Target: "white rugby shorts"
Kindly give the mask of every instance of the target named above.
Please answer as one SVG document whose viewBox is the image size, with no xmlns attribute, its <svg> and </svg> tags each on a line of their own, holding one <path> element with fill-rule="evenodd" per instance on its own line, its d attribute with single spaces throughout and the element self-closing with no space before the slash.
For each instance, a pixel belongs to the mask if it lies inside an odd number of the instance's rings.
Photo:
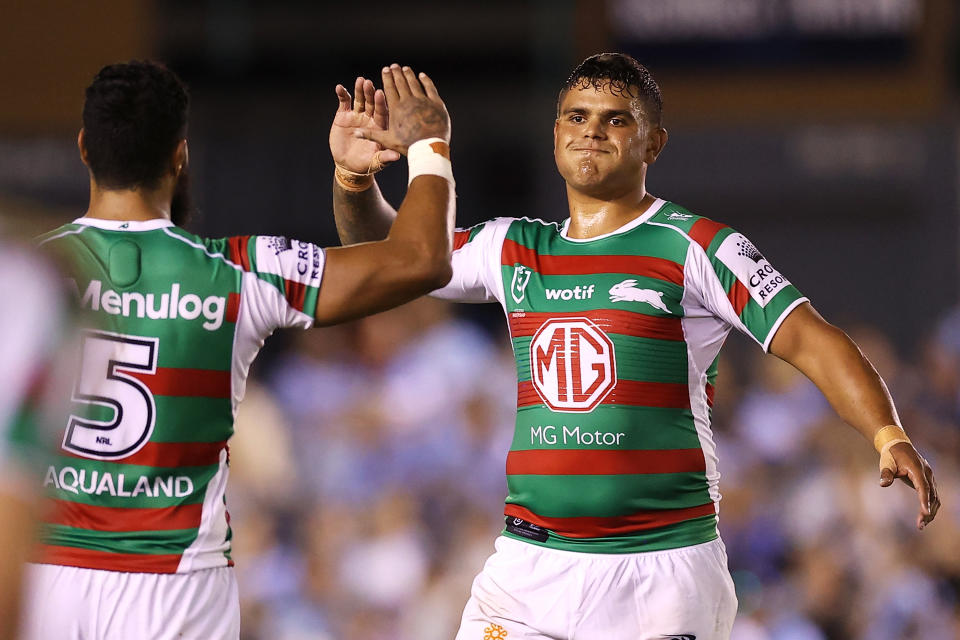
<svg viewBox="0 0 960 640">
<path fill-rule="evenodd" d="M 181 574 L 158 574 L 109 571 L 43 564 L 29 564 L 20 637 L 25 640 L 238 640 L 240 628 L 238 588 L 233 569 L 227 566 Z"/>
<path fill-rule="evenodd" d="M 475 581 L 455 640 L 728 640 L 737 610 L 737 599 L 728 569 L 725 547 L 719 538 L 708 543 L 668 550 L 628 554 L 583 553 L 551 549 L 502 536 L 496 540 L 494 552 Z"/>
</svg>

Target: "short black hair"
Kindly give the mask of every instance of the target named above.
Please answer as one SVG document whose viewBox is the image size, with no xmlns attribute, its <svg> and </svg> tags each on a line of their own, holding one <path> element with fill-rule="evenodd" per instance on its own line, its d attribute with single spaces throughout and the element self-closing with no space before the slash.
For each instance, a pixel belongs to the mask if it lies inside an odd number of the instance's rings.
<svg viewBox="0 0 960 640">
<path fill-rule="evenodd" d="M 156 62 L 134 60 L 126 63 L 107 65 L 99 71 L 86 91 L 83 110 L 84 146 L 89 166 L 98 184 L 107 189 L 157 188 L 161 178 L 168 169 L 171 156 L 180 140 L 186 138 L 189 103 L 187 88 L 175 73 Z"/>
<path fill-rule="evenodd" d="M 558 98 L 558 107 L 565 93 L 573 88 L 584 89 L 592 86 L 597 92 L 608 86 L 615 95 L 624 95 L 640 99 L 643 103 L 645 117 L 653 126 L 662 126 L 662 117 L 663 103 L 660 88 L 648 69 L 631 56 L 620 53 L 600 53 L 587 58 L 576 67 L 563 85 Z"/>
</svg>

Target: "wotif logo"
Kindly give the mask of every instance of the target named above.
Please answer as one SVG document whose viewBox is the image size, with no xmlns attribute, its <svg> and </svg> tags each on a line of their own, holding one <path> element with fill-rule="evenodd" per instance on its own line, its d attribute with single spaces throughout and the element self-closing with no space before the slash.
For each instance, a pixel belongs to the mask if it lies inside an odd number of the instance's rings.
<svg viewBox="0 0 960 640">
<path fill-rule="evenodd" d="M 570 289 L 545 289 L 546 300 L 561 300 L 568 301 L 572 299 L 580 300 L 591 298 L 595 289 L 595 285 L 582 286 L 578 285 Z"/>
<path fill-rule="evenodd" d="M 222 326 L 226 310 L 226 298 L 222 296 L 211 296 L 201 299 L 198 295 L 190 293 L 181 296 L 181 283 L 173 283 L 169 292 L 158 295 L 152 293 L 128 292 L 119 293 L 111 289 L 103 290 L 103 282 L 92 279 L 81 297 L 74 282 L 75 292 L 79 298 L 81 307 L 104 312 L 111 315 L 156 319 L 177 319 L 194 320 L 202 316 L 206 321 L 201 326 L 208 331 L 214 331 Z"/>
<path fill-rule="evenodd" d="M 554 411 L 585 412 L 593 410 L 613 389 L 617 383 L 613 344 L 609 337 L 595 324 L 587 318 L 548 319 L 536 332 L 530 344 L 530 360 L 532 384 L 544 403 Z"/>
</svg>

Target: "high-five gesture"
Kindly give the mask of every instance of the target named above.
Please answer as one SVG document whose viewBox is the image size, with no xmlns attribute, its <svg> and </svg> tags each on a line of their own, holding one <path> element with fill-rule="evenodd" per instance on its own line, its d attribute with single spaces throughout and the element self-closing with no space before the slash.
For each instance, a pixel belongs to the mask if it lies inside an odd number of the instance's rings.
<svg viewBox="0 0 960 640">
<path fill-rule="evenodd" d="M 380 126 L 371 114 L 371 126 L 356 128 L 353 133 L 356 138 L 375 142 L 384 148 L 405 154 L 412 143 L 425 138 L 437 137 L 449 142 L 450 136 L 450 120 L 445 106 L 432 81 L 425 73 L 415 74 L 411 68 L 394 64 L 382 69 L 383 91 L 389 113 L 386 130 Z M 376 93 L 374 93 L 374 114 L 377 114 Z"/>
<path fill-rule="evenodd" d="M 359 129 L 373 129 L 386 130 L 388 119 L 387 105 L 384 92 L 375 88 L 372 81 L 362 77 L 357 77 L 354 87 L 354 96 L 342 85 L 337 85 L 335 90 L 339 101 L 338 108 L 330 132 L 329 140 L 331 152 L 335 162 L 339 167 L 356 174 L 372 174 L 400 158 L 400 153 L 391 149 L 386 149 L 381 145 L 371 140 L 354 137 L 354 132 Z"/>
</svg>

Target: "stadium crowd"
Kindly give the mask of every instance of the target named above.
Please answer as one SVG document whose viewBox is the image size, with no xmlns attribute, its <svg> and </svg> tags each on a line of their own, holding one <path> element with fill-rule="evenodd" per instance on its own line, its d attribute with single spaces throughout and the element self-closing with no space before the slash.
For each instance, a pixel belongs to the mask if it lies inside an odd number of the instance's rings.
<svg viewBox="0 0 960 640">
<path fill-rule="evenodd" d="M 255 368 L 231 446 L 231 486 L 226 499 L 236 531 L 234 551 L 240 585 L 244 640 L 449 640 L 454 634 L 471 585 L 503 525 L 504 463 L 512 435 L 517 383 L 508 341 L 441 300 L 423 299 L 397 309 L 341 327 L 286 334 L 286 344 Z M 795 370 L 741 338 L 732 337 L 722 355 L 713 415 L 722 475 L 720 525 L 741 605 L 732 640 L 946 640 L 960 637 L 960 501 L 960 310 L 948 316 L 906 357 L 877 330 L 866 325 L 849 330 L 891 388 L 908 432 L 936 469 L 945 512 L 923 533 L 915 531 L 916 493 L 902 486 L 881 490 L 873 447 L 836 417 L 816 388 Z"/>
</svg>

